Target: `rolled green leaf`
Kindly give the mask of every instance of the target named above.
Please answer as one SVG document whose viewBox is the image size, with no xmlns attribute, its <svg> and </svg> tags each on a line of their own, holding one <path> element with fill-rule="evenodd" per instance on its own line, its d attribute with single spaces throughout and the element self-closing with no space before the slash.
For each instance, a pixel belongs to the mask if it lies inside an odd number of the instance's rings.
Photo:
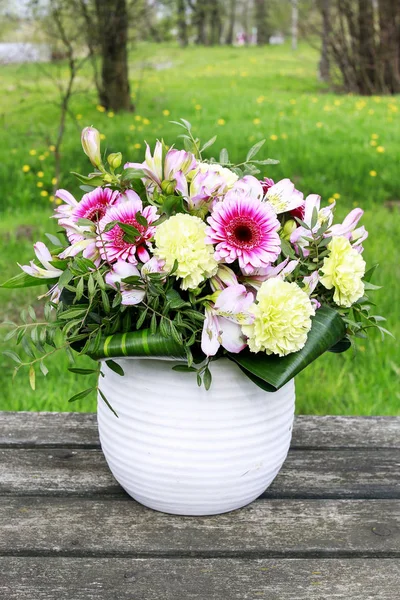
<svg viewBox="0 0 400 600">
<path fill-rule="evenodd" d="M 252 353 L 248 350 L 244 350 L 238 354 L 228 353 L 228 357 L 236 363 L 252 381 L 267 391 L 276 391 L 326 351 L 333 347 L 344 338 L 346 329 L 345 324 L 337 311 L 324 305 L 316 311 L 316 315 L 312 319 L 313 323 L 305 345 L 301 350 L 283 357 L 261 353 Z"/>
<path fill-rule="evenodd" d="M 149 329 L 115 334 L 102 338 L 99 346 L 91 351 L 90 346 L 86 352 L 92 359 L 118 358 L 129 357 L 143 357 L 166 358 L 181 360 L 186 360 L 186 353 L 183 345 L 177 343 L 173 337 L 164 337 L 159 333 L 151 334 Z"/>
</svg>

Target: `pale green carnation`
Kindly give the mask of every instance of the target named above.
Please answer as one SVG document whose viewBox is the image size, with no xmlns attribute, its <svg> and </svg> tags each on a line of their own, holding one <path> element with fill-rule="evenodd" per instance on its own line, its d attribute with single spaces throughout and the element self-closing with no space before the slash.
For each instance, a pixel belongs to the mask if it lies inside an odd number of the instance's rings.
<svg viewBox="0 0 400 600">
<path fill-rule="evenodd" d="M 175 275 L 182 279 L 181 289 L 194 289 L 206 279 L 216 274 L 218 265 L 214 257 L 214 245 L 206 243 L 206 225 L 200 218 L 186 214 L 178 214 L 173 216 L 156 228 L 155 241 L 156 247 L 154 253 L 158 258 L 165 261 L 165 270 L 172 269 L 176 260 L 178 265 Z"/>
<path fill-rule="evenodd" d="M 365 262 L 360 254 L 351 245 L 348 239 L 344 237 L 333 237 L 328 246 L 329 254 L 324 260 L 321 270 L 323 274 L 320 278 L 320 282 L 328 289 L 336 288 L 333 297 L 335 303 L 340 306 L 349 307 L 361 297 L 364 293 L 364 286 L 362 279 L 365 273 Z"/>
<path fill-rule="evenodd" d="M 248 338 L 248 344 L 250 351 L 257 353 L 263 351 L 267 354 L 275 354 L 282 356 L 298 351 L 305 345 L 308 333 L 311 327 L 311 317 L 315 312 L 308 295 L 295 283 L 289 283 L 277 277 L 263 282 L 257 294 L 256 302 L 249 310 L 253 313 L 255 318 L 252 324 L 242 326 L 242 331 Z"/>
</svg>

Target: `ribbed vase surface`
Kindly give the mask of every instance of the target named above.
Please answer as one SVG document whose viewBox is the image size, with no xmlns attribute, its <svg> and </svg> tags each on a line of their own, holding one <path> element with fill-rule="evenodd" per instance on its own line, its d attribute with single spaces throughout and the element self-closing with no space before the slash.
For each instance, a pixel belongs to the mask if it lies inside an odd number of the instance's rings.
<svg viewBox="0 0 400 600">
<path fill-rule="evenodd" d="M 98 403 L 98 423 L 101 446 L 108 464 L 115 478 L 132 497 L 147 507 L 163 512 L 184 515 L 207 515 L 227 512 L 242 507 L 256 499 L 270 484 L 280 470 L 289 449 L 293 422 L 295 393 L 293 379 L 275 393 L 265 392 L 248 379 L 235 363 L 225 358 L 211 362 L 212 384 L 209 392 L 196 384 L 196 373 L 185 373 L 172 370 L 173 362 L 165 360 L 141 359 L 117 359 L 126 374 L 120 377 L 103 363 L 99 386 L 119 417 L 115 416 L 99 396 Z"/>
</svg>

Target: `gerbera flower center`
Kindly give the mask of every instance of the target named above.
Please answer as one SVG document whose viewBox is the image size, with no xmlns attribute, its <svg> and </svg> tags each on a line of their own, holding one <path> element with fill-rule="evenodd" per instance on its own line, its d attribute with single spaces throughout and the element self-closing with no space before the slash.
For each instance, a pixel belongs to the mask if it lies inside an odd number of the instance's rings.
<svg viewBox="0 0 400 600">
<path fill-rule="evenodd" d="M 91 207 L 85 212 L 84 217 L 85 218 L 94 222 L 96 222 L 100 220 L 105 214 L 106 213 L 107 205 L 102 204 L 98 203 L 97 205 Z"/>
<path fill-rule="evenodd" d="M 238 217 L 231 220 L 226 230 L 230 243 L 239 248 L 253 248 L 259 243 L 261 235 L 259 226 L 253 221 L 242 217 Z"/>
</svg>

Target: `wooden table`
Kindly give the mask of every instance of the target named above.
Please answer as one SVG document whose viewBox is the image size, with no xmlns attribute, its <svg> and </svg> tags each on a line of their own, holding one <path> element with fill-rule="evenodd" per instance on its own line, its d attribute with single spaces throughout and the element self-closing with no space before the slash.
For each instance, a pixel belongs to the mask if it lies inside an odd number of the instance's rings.
<svg viewBox="0 0 400 600">
<path fill-rule="evenodd" d="M 148 510 L 127 497 L 110 474 L 99 447 L 94 414 L 0 413 L 0 599 L 5 600 L 207 600 L 326 600 L 400 600 L 400 485 L 400 418 L 297 417 L 292 447 L 285 465 L 273 484 L 258 501 L 239 511 L 220 516 L 199 518 L 170 516 Z"/>
</svg>

